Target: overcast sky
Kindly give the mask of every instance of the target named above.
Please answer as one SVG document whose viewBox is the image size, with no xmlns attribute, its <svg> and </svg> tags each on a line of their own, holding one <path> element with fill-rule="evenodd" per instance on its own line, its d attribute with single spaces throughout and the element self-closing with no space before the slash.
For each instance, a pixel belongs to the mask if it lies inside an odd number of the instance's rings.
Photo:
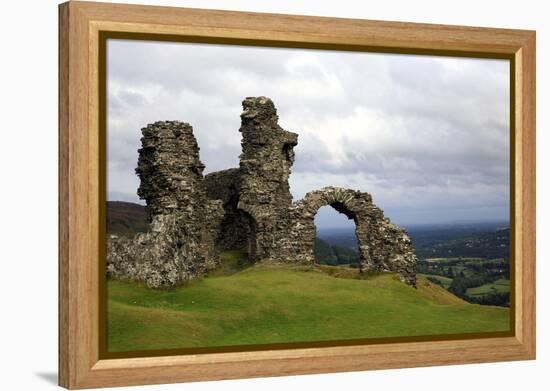
<svg viewBox="0 0 550 391">
<path fill-rule="evenodd" d="M 371 193 L 374 201 L 393 222 L 405 225 L 433 223 L 488 221 L 509 221 L 509 63 L 503 60 L 494 60 L 310 50 L 116 40 L 109 40 L 107 63 L 108 87 L 107 149 L 108 157 L 108 199 L 141 202 L 135 193 L 140 181 L 135 174 L 142 127 L 159 120 L 180 120 L 191 124 L 200 147 L 200 158 L 206 166 L 205 173 L 238 166 L 241 138 L 239 134 L 241 103 L 246 96 L 267 96 L 273 100 L 278 110 L 280 126 L 299 135 L 296 158 L 290 179 L 291 191 L 295 201 L 302 198 L 306 192 L 331 185 L 352 188 Z M 322 227 L 346 226 L 344 216 L 323 209 L 316 220 Z"/>
</svg>

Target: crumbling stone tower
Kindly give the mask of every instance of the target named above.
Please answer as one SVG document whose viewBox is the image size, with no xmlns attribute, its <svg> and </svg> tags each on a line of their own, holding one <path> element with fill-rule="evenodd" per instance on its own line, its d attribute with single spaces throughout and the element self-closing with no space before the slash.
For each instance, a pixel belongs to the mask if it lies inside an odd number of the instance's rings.
<svg viewBox="0 0 550 391">
<path fill-rule="evenodd" d="M 294 161 L 294 153 L 293 149 L 297 144 L 298 135 L 284 130 L 278 124 L 278 116 L 273 102 L 269 98 L 261 97 L 259 98 L 248 98 L 243 101 L 242 123 L 239 130 L 242 134 L 242 153 L 240 157 L 240 196 L 237 208 L 249 214 L 254 219 L 256 226 L 256 258 L 261 259 L 269 258 L 272 252 L 278 245 L 275 240 L 278 232 L 286 225 L 288 210 L 292 202 L 288 181 L 291 167 Z"/>
<path fill-rule="evenodd" d="M 141 199 L 145 199 L 151 222 L 150 232 L 137 234 L 132 240 L 114 237 L 108 238 L 107 265 L 108 276 L 140 280 L 152 287 L 173 286 L 206 273 L 218 265 L 218 253 L 215 244 L 220 222 L 223 216 L 221 201 L 211 200 L 207 198 L 202 174 L 204 167 L 199 158 L 199 149 L 190 124 L 174 121 L 166 121 L 153 123 L 142 129 L 142 148 L 138 150 L 139 156 L 136 172 L 140 178 L 140 185 L 137 192 Z"/>
<path fill-rule="evenodd" d="M 153 123 L 142 129 L 141 147 L 138 151 L 138 165 L 135 171 L 140 179 L 140 185 L 137 191 L 138 196 L 146 201 L 147 209 L 151 219 L 157 215 L 170 214 L 177 211 L 186 214 L 190 221 L 194 222 L 197 216 L 197 208 L 186 208 L 193 199 L 203 196 L 202 179 L 203 165 L 199 158 L 199 148 L 190 125 L 179 121 L 167 121 Z"/>
</svg>

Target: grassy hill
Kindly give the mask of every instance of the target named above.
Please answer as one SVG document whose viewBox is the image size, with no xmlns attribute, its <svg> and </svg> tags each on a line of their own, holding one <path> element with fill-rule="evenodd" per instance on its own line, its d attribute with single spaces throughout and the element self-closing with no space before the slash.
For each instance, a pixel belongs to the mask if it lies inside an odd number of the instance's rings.
<svg viewBox="0 0 550 391">
<path fill-rule="evenodd" d="M 391 274 L 382 274 L 360 279 L 355 269 L 332 266 L 296 266 L 269 264 L 249 265 L 242 261 L 242 253 L 233 252 L 224 254 L 224 265 L 219 273 L 170 291 L 154 291 L 138 283 L 114 281 L 108 281 L 108 351 L 119 351 L 291 342 L 463 333 L 507 330 L 509 326 L 509 309 L 468 304 L 422 276 L 418 281 L 418 289 L 408 287 Z"/>
</svg>

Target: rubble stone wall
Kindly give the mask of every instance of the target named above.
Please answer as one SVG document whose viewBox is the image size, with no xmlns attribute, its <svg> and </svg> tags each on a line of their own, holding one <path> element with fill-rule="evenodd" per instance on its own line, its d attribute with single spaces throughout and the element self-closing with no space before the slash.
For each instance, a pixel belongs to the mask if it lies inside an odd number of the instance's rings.
<svg viewBox="0 0 550 391">
<path fill-rule="evenodd" d="M 241 192 L 241 172 L 239 168 L 232 168 L 226 170 L 210 173 L 204 177 L 204 181 L 208 198 L 212 200 L 221 200 L 224 208 L 224 215 L 219 227 L 219 231 L 216 240 L 216 245 L 219 251 L 246 248 L 250 259 L 256 260 L 256 223 L 253 217 L 243 210 L 238 208 L 239 199 Z"/>
<path fill-rule="evenodd" d="M 355 222 L 362 271 L 386 271 L 398 273 L 405 283 L 416 285 L 416 259 L 411 241 L 403 229 L 391 223 L 373 203 L 370 194 L 349 189 L 330 187 L 308 193 L 303 199 L 293 203 L 288 181 L 294 161 L 294 148 L 298 143 L 298 135 L 285 130 L 278 125 L 277 111 L 272 101 L 265 97 L 245 98 L 241 117 L 242 150 L 239 167 L 202 175 L 204 167 L 199 158 L 199 149 L 190 124 L 175 121 L 157 122 L 142 129 L 143 137 L 136 171 L 140 178 L 138 195 L 146 201 L 152 223 L 150 232 L 136 235 L 133 239 L 112 237 L 108 239 L 107 270 L 110 276 L 144 281 L 151 287 L 173 286 L 190 279 L 203 275 L 218 265 L 219 251 L 231 249 L 248 248 L 249 258 L 255 261 L 272 260 L 280 262 L 314 262 L 315 225 L 313 221 L 319 208 L 329 205 Z"/>
<path fill-rule="evenodd" d="M 300 262 L 315 262 L 314 247 L 316 232 L 314 218 L 320 208 L 328 205 L 354 221 L 356 229 L 356 237 L 358 245 L 361 271 L 386 271 L 399 273 L 402 280 L 412 285 L 416 284 L 415 270 L 416 258 L 412 244 L 405 230 L 393 224 L 384 216 L 382 211 L 373 204 L 371 195 L 367 193 L 348 189 L 333 187 L 327 187 L 309 193 L 301 200 L 292 205 L 292 222 L 290 231 L 287 236 L 290 240 L 288 244 L 287 256 L 295 259 Z"/>
<path fill-rule="evenodd" d="M 138 234 L 131 240 L 114 236 L 108 237 L 107 252 L 107 272 L 109 276 L 124 279 L 140 280 L 152 287 L 173 286 L 204 274 L 219 264 L 218 250 L 215 245 L 224 213 L 221 200 L 212 200 L 208 198 L 202 174 L 204 167 L 199 158 L 199 150 L 191 125 L 177 121 L 166 121 L 153 123 L 142 129 L 142 148 L 138 150 L 139 156 L 136 172 L 140 178 L 139 196 L 146 201 L 149 214 L 152 222 L 149 232 Z"/>
</svg>

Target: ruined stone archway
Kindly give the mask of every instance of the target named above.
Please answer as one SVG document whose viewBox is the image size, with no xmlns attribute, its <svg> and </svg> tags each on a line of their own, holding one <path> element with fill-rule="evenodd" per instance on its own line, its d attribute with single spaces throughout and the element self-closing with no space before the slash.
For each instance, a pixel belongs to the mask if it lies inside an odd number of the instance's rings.
<svg viewBox="0 0 550 391">
<path fill-rule="evenodd" d="M 339 212 L 354 220 L 360 260 L 360 270 L 365 271 L 385 271 L 398 272 L 403 280 L 414 285 L 415 281 L 415 272 L 414 267 L 416 259 L 410 240 L 403 229 L 394 225 L 384 216 L 382 211 L 373 204 L 370 194 L 354 190 L 334 187 L 328 187 L 308 193 L 303 199 L 293 204 L 291 208 L 293 223 L 291 230 L 291 236 L 295 238 L 292 251 L 300 261 L 315 262 L 314 249 L 316 230 L 314 220 L 318 210 L 324 206 L 331 206 Z"/>
<path fill-rule="evenodd" d="M 314 221 L 316 232 L 316 236 L 314 244 L 315 263 L 321 265 L 325 265 L 355 268 L 359 270 L 359 258 L 358 247 L 355 232 L 356 227 L 354 220 L 349 218 L 343 213 L 338 212 L 333 206 L 328 205 L 320 208 L 315 216 Z"/>
<path fill-rule="evenodd" d="M 247 210 L 239 207 L 241 188 L 241 179 L 239 169 L 228 169 L 208 174 L 204 177 L 204 182 L 208 198 L 215 200 L 221 200 L 224 210 L 224 215 L 219 226 L 215 245 L 218 251 L 245 249 L 248 255 L 248 259 L 254 262 L 259 259 L 258 252 L 257 225 L 257 213 L 253 210 Z"/>
<path fill-rule="evenodd" d="M 302 237 L 304 258 L 312 263 L 315 260 L 313 251 L 316 233 L 315 223 L 314 222 L 315 216 L 320 208 L 326 206 L 330 206 L 350 219 L 354 220 L 360 260 L 360 268 L 365 269 L 372 268 L 370 264 L 370 258 L 368 249 L 367 222 L 362 215 L 365 208 L 372 204 L 370 197 L 367 193 L 362 193 L 347 189 L 332 187 L 327 187 L 320 190 L 314 191 L 306 194 L 304 198 L 293 205 L 295 213 L 296 227 L 300 232 L 298 236 Z"/>
</svg>

